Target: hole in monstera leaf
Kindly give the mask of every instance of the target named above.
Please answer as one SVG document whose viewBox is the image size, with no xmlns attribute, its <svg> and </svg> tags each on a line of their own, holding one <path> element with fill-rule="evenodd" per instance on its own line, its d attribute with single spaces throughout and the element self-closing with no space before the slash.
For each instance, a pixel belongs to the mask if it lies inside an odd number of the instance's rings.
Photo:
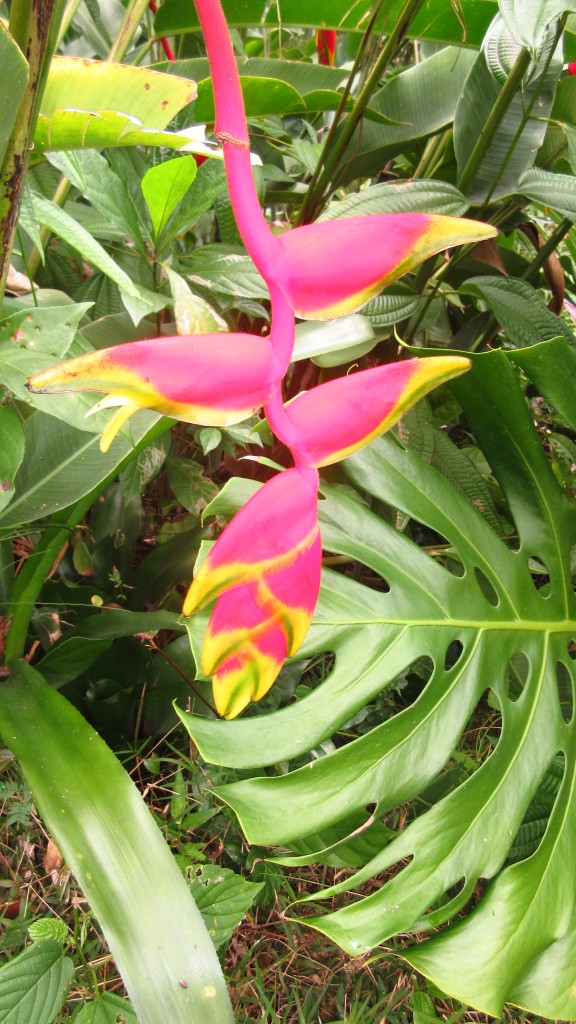
<svg viewBox="0 0 576 1024">
<path fill-rule="evenodd" d="M 555 670 L 561 714 L 566 723 L 570 722 L 573 716 L 574 706 L 573 681 L 571 672 L 567 666 L 561 661 L 557 661 Z"/>
<path fill-rule="evenodd" d="M 548 597 L 550 593 L 550 581 L 548 569 L 545 563 L 540 556 L 533 555 L 528 558 L 528 566 L 531 573 L 534 584 L 541 597 Z"/>
<path fill-rule="evenodd" d="M 484 691 L 470 717 L 457 748 L 452 755 L 452 763 L 462 768 L 466 774 L 470 774 L 477 770 L 491 755 L 494 751 L 500 738 L 502 723 L 501 709 L 496 695 L 490 688 Z"/>
<path fill-rule="evenodd" d="M 572 660 L 576 660 L 576 640 L 573 639 L 568 642 L 568 654 Z"/>
<path fill-rule="evenodd" d="M 464 875 L 453 885 L 448 888 L 433 904 L 421 920 L 415 923 L 413 930 L 426 930 L 439 927 L 459 912 L 471 899 L 475 899 L 474 888 L 474 882 L 467 883 L 467 879 Z"/>
<path fill-rule="evenodd" d="M 506 692 L 509 699 L 514 702 L 520 697 L 528 678 L 530 668 L 530 664 L 526 655 L 521 652 L 516 652 L 509 661 L 506 668 L 506 674 L 505 678 Z"/>
<path fill-rule="evenodd" d="M 381 696 L 390 704 L 391 697 L 394 711 L 402 710 L 416 701 L 431 678 L 434 671 L 434 662 L 430 656 L 425 655 L 416 659 L 402 671 L 386 689 Z M 384 717 L 391 717 L 391 713 Z"/>
<path fill-rule="evenodd" d="M 493 586 L 484 573 L 484 572 L 477 567 L 474 567 L 474 572 L 480 591 L 486 599 L 493 607 L 497 607 L 499 603 L 499 598 Z"/>
<path fill-rule="evenodd" d="M 526 859 L 536 852 L 544 836 L 563 779 L 565 768 L 565 760 L 563 752 L 557 752 L 551 760 L 541 779 L 537 790 L 527 809 L 523 819 L 511 844 L 508 856 L 508 863 L 513 863 Z"/>
<path fill-rule="evenodd" d="M 454 576 L 458 578 L 461 578 L 465 576 L 466 572 L 465 565 L 453 554 L 447 556 L 443 563 L 445 568 Z"/>
<path fill-rule="evenodd" d="M 462 642 L 458 640 L 454 640 L 449 645 L 446 651 L 445 656 L 444 665 L 445 671 L 448 671 L 454 667 L 459 660 L 463 652 L 464 648 Z"/>
</svg>

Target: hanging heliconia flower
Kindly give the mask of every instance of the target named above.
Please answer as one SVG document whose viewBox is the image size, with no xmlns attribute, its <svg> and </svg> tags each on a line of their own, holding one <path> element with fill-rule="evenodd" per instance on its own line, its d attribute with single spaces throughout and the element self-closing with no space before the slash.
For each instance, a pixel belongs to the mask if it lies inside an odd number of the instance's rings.
<svg viewBox="0 0 576 1024">
<path fill-rule="evenodd" d="M 332 67 L 334 65 L 337 45 L 337 34 L 335 30 L 316 30 L 315 38 L 319 64 Z"/>
<path fill-rule="evenodd" d="M 216 135 L 222 144 L 231 199 L 241 236 L 270 291 L 272 318 L 269 339 L 243 334 L 222 334 L 158 339 L 121 345 L 72 360 L 33 376 L 27 384 L 33 392 L 100 391 L 107 395 L 94 408 L 118 407 L 104 432 L 101 446 L 105 451 L 129 416 L 142 406 L 191 423 L 227 425 L 247 417 L 262 405 L 273 432 L 292 451 L 294 466 L 266 483 L 230 522 L 204 560 L 184 600 L 183 614 L 188 616 L 216 600 L 206 633 L 202 658 L 203 673 L 212 675 L 216 706 L 221 715 L 232 719 L 251 701 L 260 699 L 274 682 L 286 657 L 293 655 L 302 644 L 312 618 L 320 584 L 321 546 L 317 516 L 318 468 L 342 458 L 384 433 L 423 393 L 468 369 L 469 360 L 459 355 L 407 360 L 360 372 L 321 385 L 283 406 L 280 385 L 292 357 L 295 317 L 326 319 L 357 309 L 382 288 L 430 256 L 449 247 L 494 236 L 495 228 L 478 222 L 423 213 L 408 213 L 349 218 L 298 227 L 278 237 L 271 233 L 259 203 L 252 176 L 247 126 L 234 54 L 219 0 L 195 0 L 210 60 L 216 105 Z"/>
</svg>

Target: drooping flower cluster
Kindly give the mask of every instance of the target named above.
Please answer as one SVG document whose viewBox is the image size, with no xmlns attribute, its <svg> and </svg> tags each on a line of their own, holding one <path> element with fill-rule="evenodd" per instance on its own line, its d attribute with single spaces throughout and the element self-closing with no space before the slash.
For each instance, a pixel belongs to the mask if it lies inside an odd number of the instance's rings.
<svg viewBox="0 0 576 1024">
<path fill-rule="evenodd" d="M 198 571 L 185 599 L 183 613 L 190 616 L 216 599 L 206 634 L 201 663 L 205 675 L 212 675 L 216 708 L 225 718 L 237 715 L 251 700 L 259 700 L 272 685 L 286 657 L 294 654 L 303 642 L 314 611 L 320 583 L 321 547 L 317 515 L 318 468 L 347 456 L 388 429 L 410 405 L 436 385 L 466 371 L 470 362 L 461 356 L 417 358 L 356 373 L 318 386 L 283 406 L 280 384 L 292 358 L 295 318 L 328 319 L 357 309 L 385 286 L 429 256 L 450 246 L 492 236 L 495 229 L 474 221 L 417 213 L 358 217 L 298 227 L 278 237 L 270 232 L 253 186 L 246 119 L 235 59 L 219 0 L 195 0 L 211 65 L 217 113 L 215 132 L 223 146 L 229 188 L 238 226 L 249 254 L 267 283 L 271 299 L 271 331 L 268 339 L 238 333 L 155 339 L 129 343 L 74 359 L 31 377 L 29 387 L 34 391 L 97 390 L 108 394 L 95 408 L 119 406 L 105 429 L 101 446 L 106 451 L 118 430 L 136 409 L 146 407 L 188 422 L 225 426 L 246 418 L 261 406 L 276 436 L 290 449 L 295 465 L 266 483 L 227 526 Z"/>
</svg>

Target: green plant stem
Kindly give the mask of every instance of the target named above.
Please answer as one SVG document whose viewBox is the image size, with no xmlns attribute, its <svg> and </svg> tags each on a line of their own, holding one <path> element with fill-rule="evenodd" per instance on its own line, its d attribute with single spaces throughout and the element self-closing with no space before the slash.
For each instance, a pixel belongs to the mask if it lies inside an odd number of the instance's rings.
<svg viewBox="0 0 576 1024">
<path fill-rule="evenodd" d="M 523 272 L 521 278 L 529 283 L 534 283 L 547 258 L 555 249 L 572 226 L 572 221 L 565 217 L 558 225 L 535 255 L 533 259 Z M 484 346 L 487 341 L 492 337 L 499 327 L 498 320 L 492 313 L 483 330 L 470 348 L 470 351 L 476 351 Z"/>
<path fill-rule="evenodd" d="M 482 130 L 457 181 L 458 188 L 465 193 L 476 175 L 514 96 L 520 85 L 531 63 L 531 54 L 526 48 L 522 48 Z"/>
<path fill-rule="evenodd" d="M 148 8 L 148 0 L 133 0 L 128 5 L 125 16 L 116 39 L 111 49 L 107 59 L 110 61 L 122 61 L 126 54 L 142 19 Z"/>
<path fill-rule="evenodd" d="M 28 0 L 13 5 L 10 22 L 13 27 L 16 40 L 21 47 L 29 65 L 29 80 L 22 100 L 0 172 L 0 302 L 4 295 L 28 162 L 30 143 L 33 136 L 39 100 L 42 94 L 48 66 L 56 41 L 55 27 L 63 5 L 63 0 Z"/>
<path fill-rule="evenodd" d="M 127 9 L 126 14 L 118 35 L 107 56 L 107 61 L 121 61 L 125 55 L 137 30 L 144 13 L 149 5 L 141 0 L 132 0 Z M 66 177 L 62 175 L 51 201 L 63 209 L 71 189 L 71 184 Z M 63 22 L 60 37 L 64 36 L 79 5 L 79 0 L 69 0 L 63 16 Z M 42 253 L 35 247 L 31 250 L 28 260 L 28 266 L 33 279 L 36 275 L 42 262 Z M 44 249 L 47 245 L 53 233 L 47 228 L 43 226 L 40 230 L 40 238 Z"/>
<path fill-rule="evenodd" d="M 25 650 L 28 629 L 38 596 L 61 548 L 69 538 L 72 530 L 82 519 L 93 503 L 122 469 L 136 458 L 141 451 L 169 428 L 169 422 L 162 418 L 144 435 L 138 443 L 100 484 L 69 509 L 63 522 L 59 513 L 53 517 L 53 522 L 48 525 L 34 552 L 27 559 L 16 579 L 7 612 L 10 625 L 5 644 L 6 660 L 22 658 Z"/>
<path fill-rule="evenodd" d="M 441 160 L 453 132 L 451 128 L 430 139 L 425 147 L 424 152 L 412 176 L 415 179 L 426 178 L 431 176 Z"/>
<path fill-rule="evenodd" d="M 378 86 L 383 75 L 404 39 L 411 23 L 425 0 L 405 0 L 392 31 L 386 40 L 381 53 L 356 100 L 353 108 L 337 135 L 333 133 L 329 134 L 322 157 L 311 180 L 298 220 L 299 224 L 309 223 L 315 219 L 323 206 L 334 180 L 338 167 L 374 92 Z"/>
<path fill-rule="evenodd" d="M 67 178 L 62 176 L 57 186 L 52 198 L 52 202 L 63 208 L 71 190 L 71 184 Z M 35 247 L 31 250 L 28 260 L 28 269 L 32 279 L 34 279 L 42 262 L 42 251 Z M 39 233 L 43 251 L 46 248 L 52 235 L 50 229 L 45 226 L 42 226 Z"/>
</svg>

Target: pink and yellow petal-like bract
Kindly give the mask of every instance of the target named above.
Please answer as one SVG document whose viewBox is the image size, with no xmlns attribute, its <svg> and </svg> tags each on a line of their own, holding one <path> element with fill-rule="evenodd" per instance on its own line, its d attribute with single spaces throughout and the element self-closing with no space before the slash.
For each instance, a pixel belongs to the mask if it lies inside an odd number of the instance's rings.
<svg viewBox="0 0 576 1024">
<path fill-rule="evenodd" d="M 237 334 L 226 334 L 165 337 L 127 343 L 72 359 L 32 376 L 26 386 L 35 393 L 50 393 L 70 391 L 105 391 L 108 396 L 96 405 L 92 411 L 113 406 L 120 407 L 108 423 L 102 438 L 101 449 L 105 452 L 125 420 L 139 408 L 146 408 L 183 421 L 205 425 L 225 426 L 242 421 L 267 402 L 278 386 L 278 375 L 273 350 L 269 342 L 257 336 Z"/>
<path fill-rule="evenodd" d="M 260 580 L 229 589 L 219 597 L 210 620 L 203 645 L 202 668 L 205 675 L 213 675 L 213 688 L 217 709 L 224 717 L 234 717 L 250 701 L 259 700 L 273 684 L 287 656 L 295 654 L 304 640 L 314 612 L 320 585 L 322 547 L 320 536 L 318 531 L 312 544 L 298 555 L 293 563 L 278 572 L 266 574 Z"/>
<path fill-rule="evenodd" d="M 385 287 L 431 256 L 449 247 L 494 236 L 498 232 L 492 226 L 461 218 L 421 213 L 390 213 L 377 215 L 344 218 L 307 225 L 287 232 L 278 238 L 280 252 L 274 270 L 277 283 L 298 317 L 306 319 L 331 319 L 357 310 Z"/>
<path fill-rule="evenodd" d="M 412 404 L 437 385 L 466 371 L 470 365 L 469 359 L 458 356 L 440 356 L 427 358 L 416 358 L 361 371 L 320 385 L 298 396 L 286 406 L 286 412 L 301 440 L 294 448 L 294 454 L 304 463 L 319 468 L 344 458 L 379 436 L 393 425 Z"/>
<path fill-rule="evenodd" d="M 229 588 L 242 584 L 260 581 L 267 576 L 288 568 L 314 543 L 318 534 L 317 513 L 317 483 L 301 474 L 297 469 L 289 469 L 268 481 L 239 511 L 225 529 L 201 565 L 184 601 L 183 614 L 191 615 Z"/>
</svg>

